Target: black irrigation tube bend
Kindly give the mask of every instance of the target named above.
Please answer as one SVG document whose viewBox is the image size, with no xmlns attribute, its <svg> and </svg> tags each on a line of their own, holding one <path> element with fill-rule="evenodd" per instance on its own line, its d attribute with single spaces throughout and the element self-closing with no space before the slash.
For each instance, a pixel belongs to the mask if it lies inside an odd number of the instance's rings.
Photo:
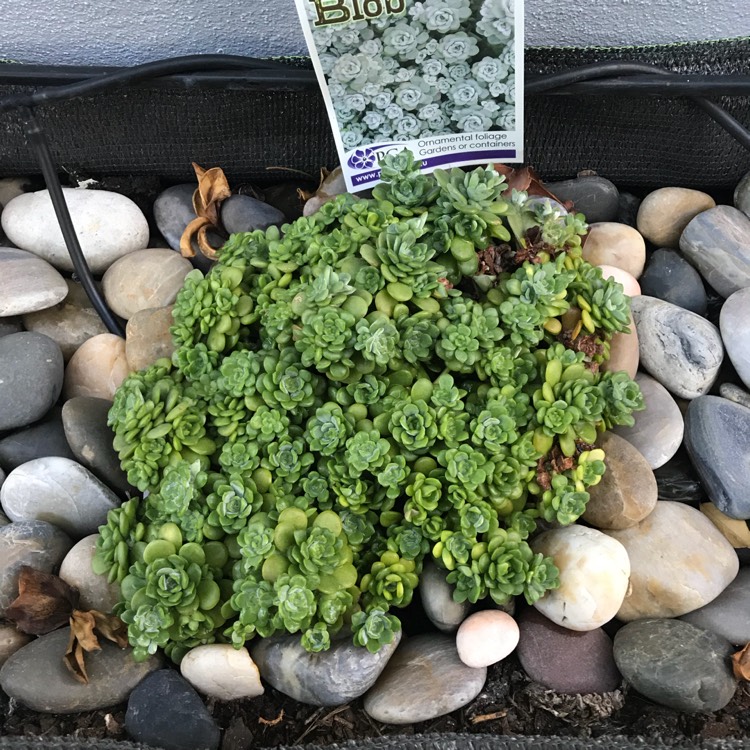
<svg viewBox="0 0 750 750">
<path fill-rule="evenodd" d="M 47 84 L 35 91 L 10 94 L 0 98 L 0 112 L 19 111 L 29 141 L 42 171 L 74 268 L 95 308 L 110 331 L 120 336 L 125 335 L 121 323 L 109 309 L 97 288 L 80 247 L 46 138 L 35 117 L 34 107 L 80 96 L 97 94 L 124 85 L 168 86 L 172 88 L 216 87 L 309 88 L 318 86 L 314 72 L 285 62 L 226 55 L 193 55 L 151 62 L 129 68 L 89 68 L 83 67 L 51 68 L 10 64 L 0 65 L 0 84 L 33 86 Z M 622 95 L 684 96 L 691 99 L 741 144 L 750 151 L 750 131 L 719 105 L 703 96 L 750 95 L 750 76 L 685 76 L 645 63 L 615 61 L 595 64 L 560 73 L 528 77 L 525 88 L 526 95 L 596 95 L 616 93 Z"/>
</svg>

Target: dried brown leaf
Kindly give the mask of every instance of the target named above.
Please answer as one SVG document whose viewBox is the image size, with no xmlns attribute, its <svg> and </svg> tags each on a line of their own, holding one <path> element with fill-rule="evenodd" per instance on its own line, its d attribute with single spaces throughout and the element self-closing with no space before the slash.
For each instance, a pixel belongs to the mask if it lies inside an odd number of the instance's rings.
<svg viewBox="0 0 750 750">
<path fill-rule="evenodd" d="M 74 610 L 69 620 L 71 629 L 70 638 L 62 661 L 76 679 L 84 684 L 88 684 L 88 676 L 85 663 L 85 654 L 102 650 L 96 633 L 115 643 L 121 648 L 127 647 L 127 629 L 124 623 L 116 616 L 102 613 L 96 610 L 85 611 Z"/>
<path fill-rule="evenodd" d="M 220 207 L 222 202 L 232 194 L 226 177 L 222 169 L 217 166 L 206 170 L 196 163 L 192 163 L 198 183 L 198 187 L 193 194 L 193 209 L 197 217 L 187 225 L 180 239 L 180 249 L 182 256 L 190 258 L 196 255 L 191 243 L 195 239 L 202 253 L 211 259 L 216 259 L 217 250 L 208 241 L 206 232 L 210 229 L 221 235 L 225 235 L 220 217 Z"/>
<path fill-rule="evenodd" d="M 739 680 L 750 680 L 750 643 L 749 643 L 739 651 L 732 655 L 734 677 Z"/>
<path fill-rule="evenodd" d="M 195 252 L 192 246 L 193 239 L 201 228 L 210 226 L 209 220 L 204 217 L 197 217 L 188 224 L 183 233 L 180 240 L 180 252 L 183 257 L 191 258 L 195 256 Z"/>
<path fill-rule="evenodd" d="M 546 197 L 557 201 L 564 205 L 555 195 L 546 188 L 539 177 L 533 169 L 529 167 L 522 167 L 517 169 L 501 164 L 494 165 L 495 170 L 506 177 L 508 187 L 506 188 L 505 193 L 509 193 L 514 189 L 521 191 L 526 191 L 531 196 L 537 196 Z"/>
<path fill-rule="evenodd" d="M 18 583 L 19 595 L 6 611 L 6 617 L 14 621 L 18 629 L 28 634 L 39 635 L 45 634 L 65 625 L 78 603 L 79 592 L 57 576 L 37 570 L 29 566 L 22 566 Z"/>
</svg>

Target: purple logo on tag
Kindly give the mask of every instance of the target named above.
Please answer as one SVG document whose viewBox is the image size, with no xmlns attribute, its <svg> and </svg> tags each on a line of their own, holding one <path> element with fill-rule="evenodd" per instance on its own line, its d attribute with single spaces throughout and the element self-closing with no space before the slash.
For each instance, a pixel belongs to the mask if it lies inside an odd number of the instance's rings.
<svg viewBox="0 0 750 750">
<path fill-rule="evenodd" d="M 362 148 L 355 151 L 348 160 L 348 164 L 351 168 L 359 170 L 370 169 L 376 165 L 377 161 L 377 157 L 375 151 L 369 148 Z"/>
</svg>

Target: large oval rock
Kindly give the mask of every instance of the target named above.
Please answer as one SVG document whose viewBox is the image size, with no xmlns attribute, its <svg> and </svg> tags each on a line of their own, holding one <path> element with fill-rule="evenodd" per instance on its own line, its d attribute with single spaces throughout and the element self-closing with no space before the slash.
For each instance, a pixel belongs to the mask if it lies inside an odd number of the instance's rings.
<svg viewBox="0 0 750 750">
<path fill-rule="evenodd" d="M 614 639 L 614 658 L 625 679 L 639 692 L 653 701 L 680 711 L 695 712 L 711 712 L 720 710 L 732 699 L 737 687 L 730 665 L 730 658 L 733 648 L 728 641 L 715 634 L 678 620 L 668 619 L 649 619 L 630 623 L 618 631 Z"/>
<path fill-rule="evenodd" d="M 29 461 L 39 458 L 51 456 L 57 456 L 76 459 L 66 440 L 61 417 L 61 410 L 57 407 L 53 407 L 43 420 L 29 427 L 10 433 L 0 441 L 0 464 L 7 473 Z"/>
<path fill-rule="evenodd" d="M 648 463 L 653 470 L 664 465 L 675 455 L 681 444 L 684 434 L 684 420 L 679 407 L 669 392 L 655 379 L 644 373 L 638 373 L 635 378 L 642 392 L 646 408 L 642 411 L 633 413 L 635 424 L 631 427 L 619 426 L 614 428 L 614 433 L 628 441 Z"/>
<path fill-rule="evenodd" d="M 621 677 L 614 662 L 611 638 L 600 628 L 588 631 L 577 632 L 560 626 L 546 618 L 534 608 L 526 608 L 518 620 L 520 636 L 517 652 L 520 663 L 530 679 L 556 692 L 579 694 L 608 692 L 617 689 L 621 681 Z"/>
<path fill-rule="evenodd" d="M 0 527 L 0 619 L 5 615 L 5 611 L 18 595 L 18 579 L 21 567 L 27 565 L 43 572 L 50 573 L 57 568 L 73 544 L 72 540 L 59 528 L 43 521 L 27 521 L 10 524 Z"/>
<path fill-rule="evenodd" d="M 738 575 L 718 597 L 705 606 L 683 616 L 681 620 L 717 634 L 737 646 L 743 646 L 750 642 L 750 619 L 747 614 L 750 610 L 750 568 L 744 567 L 739 570 Z"/>
<path fill-rule="evenodd" d="M 678 247 L 681 234 L 690 221 L 700 213 L 714 207 L 716 202 L 707 194 L 700 191 L 678 187 L 663 187 L 652 192 L 644 198 L 640 206 L 637 218 L 637 230 L 649 241 L 658 246 L 673 248 Z"/>
<path fill-rule="evenodd" d="M 264 693 L 258 668 L 245 648 L 235 649 L 231 644 L 208 644 L 192 648 L 180 662 L 180 670 L 184 678 L 201 693 L 220 700 L 232 700 L 256 697 Z"/>
<path fill-rule="evenodd" d="M 96 335 L 107 333 L 107 328 L 93 306 L 81 284 L 66 279 L 68 293 L 64 301 L 48 309 L 24 315 L 23 322 L 27 330 L 43 334 L 54 340 L 60 347 L 66 362 L 84 342 Z"/>
<path fill-rule="evenodd" d="M 632 312 L 638 331 L 641 366 L 672 393 L 683 398 L 692 399 L 708 392 L 718 376 L 724 354 L 721 337 L 717 328 L 699 315 L 658 299 L 643 295 L 632 299 Z"/>
<path fill-rule="evenodd" d="M 172 315 L 173 306 L 159 308 L 142 310 L 131 317 L 126 326 L 126 342 L 125 349 L 127 361 L 131 370 L 136 371 L 146 368 L 161 358 L 171 358 L 175 350 L 175 346 L 169 329 L 174 323 Z"/>
<path fill-rule="evenodd" d="M 65 371 L 65 397 L 68 399 L 81 396 L 113 400 L 115 392 L 130 372 L 125 352 L 125 340 L 114 334 L 106 333 L 88 339 L 73 355 Z"/>
<path fill-rule="evenodd" d="M 477 697 L 486 682 L 487 669 L 467 667 L 459 658 L 454 639 L 449 636 L 440 634 L 425 634 L 409 638 L 395 653 L 383 673 L 364 699 L 364 710 L 375 720 L 391 724 L 409 724 L 433 719 L 458 709 Z"/>
<path fill-rule="evenodd" d="M 64 369 L 63 357 L 58 345 L 48 337 L 37 333 L 21 332 L 0 338 L 0 432 L 25 426 L 43 417 L 58 399 L 62 388 Z"/>
<path fill-rule="evenodd" d="M 680 248 L 688 260 L 698 269 L 705 280 L 721 295 L 726 298 L 740 289 L 750 286 L 750 219 L 733 207 L 721 205 L 699 214 L 687 225 L 680 239 Z"/>
<path fill-rule="evenodd" d="M 583 517 L 586 522 L 600 529 L 619 529 L 631 527 L 644 519 L 654 508 L 658 499 L 658 490 L 656 480 L 647 461 L 636 448 L 623 438 L 611 433 L 605 433 L 598 442 L 597 446 L 605 451 L 605 462 L 607 469 L 600 482 L 588 489 L 590 496 Z"/>
<path fill-rule="evenodd" d="M 750 286 L 732 294 L 725 302 L 721 309 L 720 318 L 720 329 L 727 353 L 733 365 L 746 387 L 750 387 Z"/>
<path fill-rule="evenodd" d="M 263 639 L 252 645 L 250 653 L 263 678 L 278 690 L 300 702 L 320 706 L 333 706 L 342 705 L 362 695 L 375 683 L 400 641 L 400 632 L 390 644 L 386 644 L 375 654 L 353 644 L 350 636 L 335 640 L 329 650 L 318 653 L 307 652 L 301 645 L 299 635 Z"/>
<path fill-rule="evenodd" d="M 225 229 L 229 234 L 243 232 L 248 232 L 260 229 L 264 230 L 274 225 L 280 226 L 285 223 L 286 219 L 283 213 L 276 208 L 248 195 L 233 195 L 221 203 L 221 219 Z"/>
<path fill-rule="evenodd" d="M 707 309 L 707 298 L 702 279 L 696 269 L 676 252 L 668 249 L 657 249 L 650 257 L 645 270 L 640 280 L 642 294 L 660 299 L 704 316 Z"/>
<path fill-rule="evenodd" d="M 627 591 L 630 566 L 627 553 L 620 543 L 599 531 L 574 524 L 567 527 L 547 531 L 534 538 L 531 544 L 532 552 L 551 557 L 560 574 L 560 587 L 549 591 L 533 605 L 538 611 L 557 624 L 572 630 L 583 631 L 596 629 L 613 618 L 620 608 Z"/>
<path fill-rule="evenodd" d="M 452 598 L 455 587 L 446 580 L 447 572 L 437 567 L 431 560 L 426 560 L 418 588 L 423 607 L 428 618 L 438 629 L 444 632 L 454 632 L 468 615 L 472 606 L 468 601 L 457 602 Z"/>
<path fill-rule="evenodd" d="M 0 247 L 0 317 L 19 315 L 49 308 L 63 300 L 68 292 L 64 279 L 50 264 L 33 254 L 22 250 Z"/>
<path fill-rule="evenodd" d="M 0 491 L 0 500 L 4 511 L 12 521 L 46 521 L 55 525 L 77 539 L 96 532 L 99 526 L 106 522 L 107 513 L 120 505 L 120 501 L 115 494 L 81 465 L 68 459 L 59 457 L 47 457 L 33 460 L 17 468 L 9 474 Z"/>
<path fill-rule="evenodd" d="M 121 649 L 104 638 L 100 639 L 101 651 L 87 653 L 85 657 L 89 683 L 84 684 L 77 681 L 63 663 L 62 656 L 65 652 L 71 631 L 66 627 L 40 637 L 14 653 L 0 670 L 0 686 L 6 694 L 32 710 L 44 713 L 66 714 L 99 709 L 123 702 L 144 677 L 162 665 L 160 656 L 152 656 L 146 662 L 135 663 L 130 649 Z"/>
<path fill-rule="evenodd" d="M 626 271 L 637 279 L 642 273 L 646 260 L 645 242 L 638 231 L 627 225 L 614 222 L 591 223 L 590 230 L 583 248 L 583 258 L 593 265 L 610 265 Z"/>
<path fill-rule="evenodd" d="M 714 396 L 705 396 L 691 402 L 686 413 L 685 426 L 685 443 L 692 462 L 705 488 L 707 495 L 720 511 L 733 518 L 750 519 L 750 411 L 745 407 L 723 398 Z"/>
<path fill-rule="evenodd" d="M 651 514 L 633 528 L 605 532 L 624 547 L 631 562 L 630 587 L 617 614 L 618 618 L 625 621 L 654 617 L 678 617 L 705 605 L 717 597 L 735 577 L 739 568 L 737 556 L 733 548 L 711 522 L 698 510 L 678 502 L 659 501 Z"/>
<path fill-rule="evenodd" d="M 619 193 L 617 188 L 611 181 L 597 175 L 582 175 L 572 179 L 558 182 L 546 183 L 545 187 L 561 201 L 572 201 L 576 212 L 583 213 L 589 223 L 616 221 L 619 208 Z"/>
<path fill-rule="evenodd" d="M 134 491 L 121 467 L 117 453 L 113 447 L 114 433 L 107 422 L 109 410 L 113 404 L 109 401 L 102 399 L 80 396 L 69 399 L 63 406 L 62 417 L 66 438 L 77 460 L 105 483 L 109 487 L 123 494 Z"/>
<path fill-rule="evenodd" d="M 174 302 L 178 292 L 182 288 L 185 276 L 193 269 L 190 261 L 169 249 L 157 249 L 140 250 L 129 254 L 118 260 L 109 267 L 102 280 L 103 291 L 109 305 L 115 313 L 127 320 L 140 311 L 170 305 Z"/>
<path fill-rule="evenodd" d="M 142 212 L 132 200 L 120 194 L 101 190 L 88 190 L 77 188 L 62 188 L 83 253 L 93 273 L 101 274 L 116 260 L 126 254 L 147 247 L 149 235 L 148 223 Z M 2 214 L 2 229 L 14 244 L 43 258 L 59 269 L 71 272 L 74 268 L 61 232 L 48 191 L 44 190 L 18 196 L 5 207 Z"/>
<path fill-rule="evenodd" d="M 96 574 L 92 568 L 92 562 L 95 552 L 95 547 L 99 533 L 85 537 L 75 544 L 65 557 L 60 566 L 59 577 L 78 590 L 80 595 L 79 608 L 85 610 L 93 609 L 106 613 L 111 612 L 120 599 L 120 586 L 115 582 L 109 583 L 106 576 Z"/>
</svg>

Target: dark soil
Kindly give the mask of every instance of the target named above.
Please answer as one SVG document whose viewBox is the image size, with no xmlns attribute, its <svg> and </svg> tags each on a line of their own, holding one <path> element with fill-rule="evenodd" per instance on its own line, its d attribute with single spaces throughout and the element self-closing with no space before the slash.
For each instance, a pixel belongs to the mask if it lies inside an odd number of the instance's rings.
<svg viewBox="0 0 750 750">
<path fill-rule="evenodd" d="M 750 737 L 750 689 L 747 683 L 741 683 L 734 698 L 724 710 L 709 715 L 683 714 L 652 703 L 633 692 L 582 696 L 569 696 L 546 691 L 528 681 L 515 659 L 511 657 L 489 669 L 486 686 L 478 698 L 463 709 L 433 721 L 406 726 L 384 725 L 369 718 L 362 709 L 361 701 L 334 708 L 318 708 L 301 704 L 269 687 L 261 698 L 234 702 L 208 701 L 208 707 L 222 730 L 221 750 L 244 750 L 289 745 L 324 744 L 359 738 L 393 735 L 459 732 L 463 733 L 558 736 L 593 738 L 613 736 L 640 736 L 651 742 L 659 742 Z M 0 736 L 34 735 L 128 740 L 123 727 L 126 708 L 124 704 L 104 710 L 70 715 L 52 715 L 35 713 L 19 705 L 0 691 Z"/>
</svg>

